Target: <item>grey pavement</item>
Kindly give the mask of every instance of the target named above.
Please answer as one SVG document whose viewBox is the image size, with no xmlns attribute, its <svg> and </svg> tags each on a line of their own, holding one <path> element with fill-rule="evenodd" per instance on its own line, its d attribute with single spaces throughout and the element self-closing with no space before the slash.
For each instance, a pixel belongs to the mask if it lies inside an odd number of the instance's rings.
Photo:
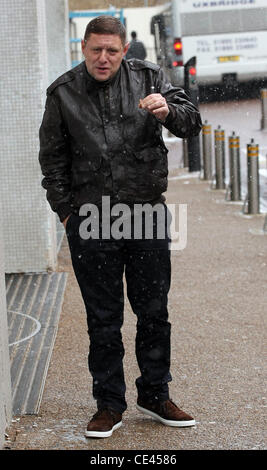
<svg viewBox="0 0 267 470">
<path fill-rule="evenodd" d="M 267 234 L 263 233 L 264 214 L 251 216 L 242 214 L 242 204 L 225 202 L 225 192 L 211 189 L 209 183 L 199 179 L 198 174 L 179 169 L 171 173 L 167 198 L 168 203 L 187 204 L 188 222 L 187 245 L 185 249 L 172 252 L 172 284 L 169 299 L 169 313 L 172 326 L 172 371 L 173 380 L 170 385 L 170 396 L 180 407 L 195 417 L 197 423 L 195 427 L 182 429 L 166 427 L 141 414 L 135 407 L 136 399 L 135 379 L 139 374 L 134 352 L 136 318 L 126 300 L 123 333 L 125 348 L 124 362 L 127 388 L 128 408 L 124 415 L 123 426 L 107 439 L 86 439 L 83 434 L 88 420 L 95 411 L 95 403 L 91 395 L 91 380 L 87 367 L 88 339 L 84 307 L 71 265 L 68 246 L 65 236 L 59 255 L 59 270 L 69 273 L 58 331 L 48 372 L 39 414 L 14 418 L 8 431 L 9 439 L 5 445 L 13 450 L 53 450 L 189 450 L 261 450 L 266 448 L 266 403 L 264 347 L 266 333 Z"/>
</svg>

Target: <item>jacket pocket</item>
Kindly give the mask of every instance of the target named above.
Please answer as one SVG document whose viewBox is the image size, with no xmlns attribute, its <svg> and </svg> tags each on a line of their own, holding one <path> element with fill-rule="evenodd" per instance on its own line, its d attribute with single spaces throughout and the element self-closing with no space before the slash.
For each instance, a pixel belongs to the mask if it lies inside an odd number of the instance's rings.
<svg viewBox="0 0 267 470">
<path fill-rule="evenodd" d="M 73 161 L 72 170 L 72 186 L 75 187 L 88 183 L 93 186 L 99 183 L 99 178 L 101 174 L 102 159 L 100 154 L 96 155 L 84 155 L 80 158 Z"/>
<path fill-rule="evenodd" d="M 143 169 L 147 176 L 148 171 L 152 176 L 156 175 L 164 177 L 167 177 L 168 173 L 167 154 L 167 149 L 162 147 L 158 146 L 156 147 L 146 148 L 140 151 L 134 152 L 135 157 L 139 163 L 139 171 Z M 137 165 L 138 167 L 138 162 Z"/>
<path fill-rule="evenodd" d="M 167 154 L 167 149 L 164 147 L 158 146 L 156 147 L 148 147 L 141 150 L 137 151 L 134 152 L 135 157 L 139 160 L 144 160 L 142 161 L 147 162 L 160 159 L 161 160 L 166 158 L 164 158 Z"/>
<path fill-rule="evenodd" d="M 132 196 L 136 195 L 136 200 L 151 200 L 160 196 L 167 188 L 167 177 L 168 173 L 167 156 L 167 152 L 161 147 L 150 147 L 132 153 L 131 159 L 128 163 L 127 174 L 127 187 Z"/>
</svg>

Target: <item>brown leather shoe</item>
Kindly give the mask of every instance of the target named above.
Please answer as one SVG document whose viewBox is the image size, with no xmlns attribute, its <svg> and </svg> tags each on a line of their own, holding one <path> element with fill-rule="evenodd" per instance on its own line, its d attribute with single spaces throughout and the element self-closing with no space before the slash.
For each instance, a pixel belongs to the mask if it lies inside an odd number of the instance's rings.
<svg viewBox="0 0 267 470">
<path fill-rule="evenodd" d="M 85 432 L 85 437 L 97 437 L 101 438 L 110 437 L 114 430 L 118 429 L 122 424 L 122 415 L 114 410 L 108 409 L 103 409 L 97 411 L 87 426 L 87 430 Z"/>
<path fill-rule="evenodd" d="M 178 408 L 176 404 L 170 399 L 163 402 L 158 402 L 148 403 L 138 399 L 137 404 L 137 409 L 145 414 L 149 415 L 156 420 L 159 421 L 165 425 L 171 426 L 182 427 L 194 426 L 196 424 L 194 419 L 189 415 Z"/>
</svg>

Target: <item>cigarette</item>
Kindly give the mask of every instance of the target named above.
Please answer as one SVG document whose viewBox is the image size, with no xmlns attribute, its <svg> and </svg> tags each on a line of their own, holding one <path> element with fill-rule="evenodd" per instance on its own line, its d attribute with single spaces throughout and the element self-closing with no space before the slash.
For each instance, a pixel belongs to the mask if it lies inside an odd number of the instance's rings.
<svg viewBox="0 0 267 470">
<path fill-rule="evenodd" d="M 141 99 L 140 98 L 138 107 L 142 109 L 143 107 L 143 100 Z"/>
</svg>

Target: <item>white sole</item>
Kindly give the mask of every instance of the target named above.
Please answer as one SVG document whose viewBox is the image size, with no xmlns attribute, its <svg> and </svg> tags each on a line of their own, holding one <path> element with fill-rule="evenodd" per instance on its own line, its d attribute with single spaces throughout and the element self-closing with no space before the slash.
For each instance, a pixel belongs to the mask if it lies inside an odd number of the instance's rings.
<svg viewBox="0 0 267 470">
<path fill-rule="evenodd" d="M 121 427 L 122 423 L 122 421 L 121 421 L 117 423 L 116 423 L 111 430 L 105 432 L 97 431 L 85 431 L 85 437 L 93 437 L 102 438 L 109 437 L 112 435 L 113 431 Z"/>
<path fill-rule="evenodd" d="M 187 421 L 178 421 L 168 420 L 161 417 L 155 413 L 149 410 L 144 408 L 137 404 L 136 406 L 138 410 L 147 415 L 160 422 L 165 425 L 169 426 L 178 427 L 187 427 L 194 426 L 196 423 L 194 419 Z"/>
</svg>

